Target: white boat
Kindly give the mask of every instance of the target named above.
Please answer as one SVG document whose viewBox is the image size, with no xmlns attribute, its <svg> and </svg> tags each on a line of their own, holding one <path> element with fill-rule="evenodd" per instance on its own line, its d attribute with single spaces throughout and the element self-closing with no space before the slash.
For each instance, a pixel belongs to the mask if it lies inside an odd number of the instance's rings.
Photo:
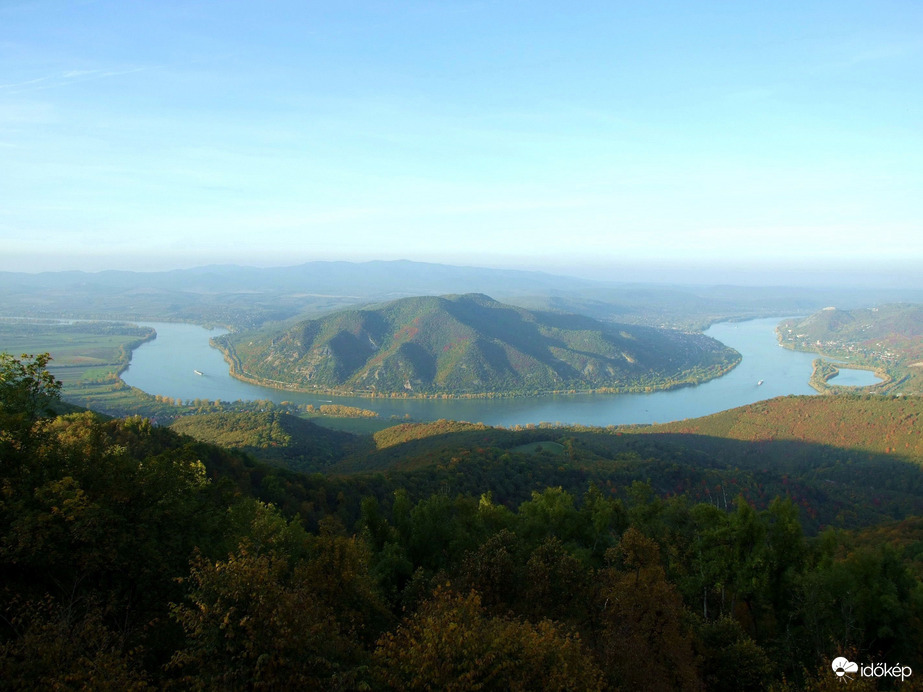
<svg viewBox="0 0 923 692">
<path fill-rule="evenodd" d="M 197 369 L 195 369 L 194 372 L 196 375 L 203 376 L 204 374 L 203 372 Z"/>
<path fill-rule="evenodd" d="M 762 379 L 758 381 L 757 386 L 761 386 L 763 384 L 764 380 L 762 380 Z"/>
</svg>

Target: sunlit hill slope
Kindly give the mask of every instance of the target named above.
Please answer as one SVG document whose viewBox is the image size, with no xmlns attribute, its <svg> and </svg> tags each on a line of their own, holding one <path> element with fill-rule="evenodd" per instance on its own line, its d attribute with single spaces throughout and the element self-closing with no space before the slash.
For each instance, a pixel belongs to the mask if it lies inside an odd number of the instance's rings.
<svg viewBox="0 0 923 692">
<path fill-rule="evenodd" d="M 455 296 L 407 298 L 361 310 L 350 310 L 304 322 L 282 332 L 231 335 L 221 341 L 236 376 L 271 385 L 303 389 L 374 394 L 504 394 L 580 390 L 641 390 L 700 382 L 722 374 L 739 361 L 738 353 L 703 335 L 663 329 L 612 324 L 577 315 L 532 311 L 504 304 L 478 293 Z"/>
</svg>

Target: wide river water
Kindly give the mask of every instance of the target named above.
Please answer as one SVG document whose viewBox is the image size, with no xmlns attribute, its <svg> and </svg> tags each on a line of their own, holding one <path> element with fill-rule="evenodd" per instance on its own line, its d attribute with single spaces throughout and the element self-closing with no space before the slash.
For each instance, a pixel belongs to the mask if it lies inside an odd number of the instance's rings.
<svg viewBox="0 0 923 692">
<path fill-rule="evenodd" d="M 193 325 L 165 323 L 144 323 L 157 329 L 157 338 L 134 351 L 130 367 L 121 376 L 129 384 L 147 392 L 185 400 L 197 398 L 228 401 L 266 399 L 277 402 L 287 401 L 316 404 L 334 403 L 374 410 L 384 417 L 409 417 L 416 420 L 455 419 L 502 426 L 545 422 L 599 426 L 670 421 L 696 417 L 782 395 L 816 393 L 808 384 L 816 354 L 796 352 L 779 347 L 774 330 L 782 317 L 715 324 L 704 333 L 740 351 L 743 361 L 727 375 L 697 386 L 643 394 L 602 395 L 596 394 L 511 398 L 448 400 L 418 399 L 380 399 L 302 394 L 255 386 L 232 378 L 221 353 L 209 345 L 209 338 L 225 332 Z M 869 372 L 842 369 L 837 383 L 846 384 L 847 376 L 865 378 L 856 384 L 873 384 L 879 380 Z"/>
</svg>

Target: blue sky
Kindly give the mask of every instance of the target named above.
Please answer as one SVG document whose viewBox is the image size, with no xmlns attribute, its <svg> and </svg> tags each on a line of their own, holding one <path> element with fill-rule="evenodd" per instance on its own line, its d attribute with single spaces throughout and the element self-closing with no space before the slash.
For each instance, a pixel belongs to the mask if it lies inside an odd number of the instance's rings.
<svg viewBox="0 0 923 692">
<path fill-rule="evenodd" d="M 0 270 L 165 269 L 221 262 L 268 266 L 315 260 L 407 259 L 488 266 L 514 266 L 614 278 L 657 278 L 692 266 L 713 280 L 769 270 L 785 276 L 816 270 L 915 275 L 923 257 L 923 9 L 919 2 L 518 2 L 185 2 L 0 0 Z"/>
</svg>

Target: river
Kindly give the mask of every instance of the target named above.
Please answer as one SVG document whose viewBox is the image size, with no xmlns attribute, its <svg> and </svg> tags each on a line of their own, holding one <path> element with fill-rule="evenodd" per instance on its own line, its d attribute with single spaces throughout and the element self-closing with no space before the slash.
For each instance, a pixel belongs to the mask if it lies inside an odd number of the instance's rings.
<svg viewBox="0 0 923 692">
<path fill-rule="evenodd" d="M 599 426 L 670 421 L 696 417 L 782 395 L 816 393 L 808 384 L 815 354 L 796 352 L 779 347 L 773 330 L 782 317 L 715 324 L 704 333 L 738 350 L 743 355 L 741 363 L 727 375 L 697 386 L 644 394 L 601 395 L 597 394 L 462 400 L 402 399 L 377 399 L 301 394 L 256 386 L 231 378 L 221 353 L 209 345 L 209 338 L 225 332 L 193 325 L 168 323 L 143 323 L 156 329 L 158 338 L 135 349 L 130 367 L 123 374 L 124 381 L 147 392 L 185 400 L 197 398 L 228 401 L 263 399 L 315 404 L 334 403 L 374 410 L 384 417 L 406 417 L 418 420 L 456 419 L 502 426 L 543 422 Z"/>
</svg>

